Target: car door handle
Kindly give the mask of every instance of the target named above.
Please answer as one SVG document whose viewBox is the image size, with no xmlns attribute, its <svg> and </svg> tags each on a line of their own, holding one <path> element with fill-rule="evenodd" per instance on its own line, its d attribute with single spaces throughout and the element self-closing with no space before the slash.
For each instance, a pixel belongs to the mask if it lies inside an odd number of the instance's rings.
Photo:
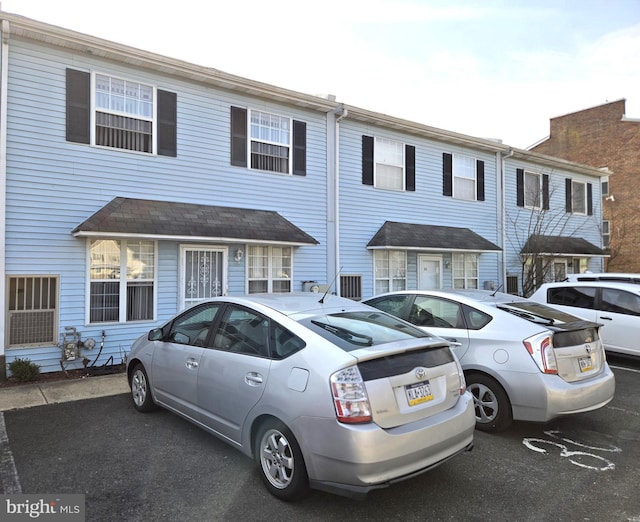
<svg viewBox="0 0 640 522">
<path fill-rule="evenodd" d="M 185 362 L 185 364 L 186 368 L 191 369 L 195 369 L 197 368 L 199 364 L 197 360 L 193 358 L 188 358 Z"/>
<path fill-rule="evenodd" d="M 456 338 L 445 338 L 445 340 L 449 342 L 452 346 L 462 346 L 462 343 L 458 342 Z"/>
<path fill-rule="evenodd" d="M 600 319 L 611 321 L 614 319 L 610 317 L 601 316 Z"/>
<path fill-rule="evenodd" d="M 263 379 L 261 375 L 259 373 L 255 372 L 250 372 L 246 374 L 245 378 L 245 382 L 250 385 L 255 386 L 259 385 L 263 383 Z"/>
</svg>

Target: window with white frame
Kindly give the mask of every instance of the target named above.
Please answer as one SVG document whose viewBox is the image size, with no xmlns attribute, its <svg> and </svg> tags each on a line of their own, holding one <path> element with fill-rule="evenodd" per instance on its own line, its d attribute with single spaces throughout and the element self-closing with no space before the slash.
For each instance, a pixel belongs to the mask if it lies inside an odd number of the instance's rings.
<svg viewBox="0 0 640 522">
<path fill-rule="evenodd" d="M 156 243 L 148 240 L 128 240 L 96 239 L 90 241 L 90 258 L 89 323 L 142 321 L 154 319 L 154 293 L 156 266 Z"/>
<path fill-rule="evenodd" d="M 457 289 L 475 289 L 479 288 L 478 262 L 479 254 L 474 254 L 454 253 L 452 256 L 452 265 L 453 287 Z"/>
<path fill-rule="evenodd" d="M 572 212 L 578 214 L 587 214 L 587 194 L 586 183 L 584 182 L 572 180 L 571 185 L 571 204 Z"/>
<path fill-rule="evenodd" d="M 288 174 L 290 170 L 291 138 L 291 118 L 280 116 L 262 111 L 250 110 L 251 168 Z"/>
<path fill-rule="evenodd" d="M 374 149 L 375 175 L 374 187 L 379 188 L 403 191 L 405 187 L 405 160 L 404 155 L 405 151 L 405 147 L 403 143 L 393 140 L 376 137 Z"/>
<path fill-rule="evenodd" d="M 292 291 L 291 281 L 292 279 L 292 247 L 264 246 L 254 245 L 248 247 L 247 252 L 248 288 L 248 293 L 258 293 L 262 292 L 277 293 L 287 293 Z"/>
<path fill-rule="evenodd" d="M 397 250 L 374 250 L 375 293 L 378 294 L 386 292 L 406 289 L 406 278 L 407 266 L 406 252 Z"/>
<path fill-rule="evenodd" d="M 154 86 L 102 74 L 94 74 L 95 135 L 94 140 L 96 145 L 149 153 L 153 153 L 154 109 Z"/>
<path fill-rule="evenodd" d="M 9 276 L 7 282 L 7 326 L 8 340 L 7 347 L 25 347 L 57 344 L 58 304 L 58 291 L 59 285 L 57 276 L 43 275 L 20 275 L 18 276 Z"/>
<path fill-rule="evenodd" d="M 603 176 L 601 179 L 601 193 L 603 197 L 608 196 L 609 194 L 609 176 Z"/>
<path fill-rule="evenodd" d="M 536 173 L 525 171 L 524 176 L 524 207 L 537 209 L 542 207 L 541 203 L 542 185 L 542 176 L 538 173 Z"/>
<path fill-rule="evenodd" d="M 610 221 L 608 220 L 603 220 L 602 225 L 602 237 L 603 247 L 605 248 L 609 248 L 610 244 Z"/>
<path fill-rule="evenodd" d="M 476 160 L 475 158 L 459 154 L 453 154 L 453 197 L 458 199 L 469 200 L 476 200 Z"/>
</svg>

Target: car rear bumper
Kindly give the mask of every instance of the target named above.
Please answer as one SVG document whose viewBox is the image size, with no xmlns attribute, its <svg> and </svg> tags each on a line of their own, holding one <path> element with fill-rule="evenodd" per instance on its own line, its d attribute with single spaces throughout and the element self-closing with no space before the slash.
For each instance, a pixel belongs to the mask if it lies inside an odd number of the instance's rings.
<svg viewBox="0 0 640 522">
<path fill-rule="evenodd" d="M 583 381 L 573 382 L 567 382 L 556 375 L 538 373 L 532 374 L 519 374 L 517 381 L 519 385 L 517 391 L 512 390 L 510 394 L 514 419 L 537 422 L 546 422 L 559 416 L 590 411 L 603 407 L 612 400 L 615 392 L 615 377 L 609 366 L 605 365 L 602 372 L 598 375 Z"/>
<path fill-rule="evenodd" d="M 311 486 L 318 489 L 352 497 L 363 496 L 368 492 L 420 474 L 473 447 L 473 437 L 475 425 L 475 416 L 472 397 L 466 392 L 453 408 L 428 418 L 392 429 L 383 429 L 373 423 L 358 425 L 341 424 L 334 419 L 305 417 L 298 422 L 299 435 Z"/>
</svg>

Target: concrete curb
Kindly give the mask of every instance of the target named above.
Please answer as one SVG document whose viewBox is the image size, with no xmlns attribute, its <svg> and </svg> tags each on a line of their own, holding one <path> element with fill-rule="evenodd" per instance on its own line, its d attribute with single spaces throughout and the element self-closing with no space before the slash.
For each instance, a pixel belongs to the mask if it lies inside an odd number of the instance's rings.
<svg viewBox="0 0 640 522">
<path fill-rule="evenodd" d="M 130 393 L 125 373 L 119 373 L 101 376 L 93 376 L 65 381 L 15 386 L 0 389 L 0 411 L 5 411 L 57 403 L 115 395 L 125 393 Z"/>
</svg>

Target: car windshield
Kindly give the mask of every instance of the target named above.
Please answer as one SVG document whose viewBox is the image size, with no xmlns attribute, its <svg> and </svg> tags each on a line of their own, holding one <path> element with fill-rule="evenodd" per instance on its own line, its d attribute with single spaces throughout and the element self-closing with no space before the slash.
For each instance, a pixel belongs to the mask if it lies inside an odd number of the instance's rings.
<svg viewBox="0 0 640 522">
<path fill-rule="evenodd" d="M 417 338 L 434 338 L 429 334 L 388 314 L 368 311 L 357 311 L 310 317 L 303 319 L 301 323 L 346 351 L 391 342 Z"/>
<path fill-rule="evenodd" d="M 532 322 L 551 325 L 555 323 L 567 323 L 580 320 L 577 317 L 555 309 L 540 303 L 522 300 L 523 301 L 515 301 L 507 303 L 497 303 L 497 307 L 508 312 L 526 319 Z"/>
</svg>

